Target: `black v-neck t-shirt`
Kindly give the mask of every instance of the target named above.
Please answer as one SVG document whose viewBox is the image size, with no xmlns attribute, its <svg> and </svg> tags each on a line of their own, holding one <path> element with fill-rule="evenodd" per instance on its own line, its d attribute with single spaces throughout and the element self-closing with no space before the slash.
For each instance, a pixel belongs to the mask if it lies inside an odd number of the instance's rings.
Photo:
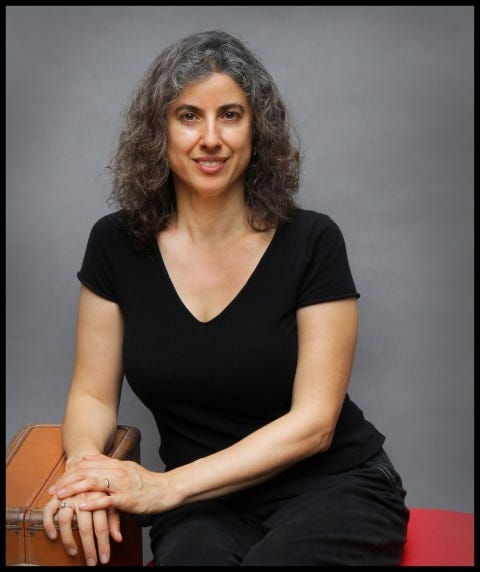
<svg viewBox="0 0 480 572">
<path fill-rule="evenodd" d="M 179 297 L 170 278 L 157 245 L 149 249 L 138 249 L 117 213 L 106 214 L 92 226 L 78 279 L 96 294 L 119 304 L 124 320 L 123 361 L 125 377 L 133 391 L 152 413 L 160 434 L 160 457 L 168 470 L 225 448 L 289 411 L 297 358 L 296 311 L 302 307 L 323 302 L 359 296 L 350 271 L 344 239 L 339 227 L 328 215 L 298 208 L 292 219 L 278 228 L 257 266 L 241 290 L 219 314 L 205 323 L 195 318 Z M 356 466 L 379 451 L 385 439 L 347 394 L 330 449 L 301 462 L 287 471 L 297 474 L 328 474 Z"/>
</svg>

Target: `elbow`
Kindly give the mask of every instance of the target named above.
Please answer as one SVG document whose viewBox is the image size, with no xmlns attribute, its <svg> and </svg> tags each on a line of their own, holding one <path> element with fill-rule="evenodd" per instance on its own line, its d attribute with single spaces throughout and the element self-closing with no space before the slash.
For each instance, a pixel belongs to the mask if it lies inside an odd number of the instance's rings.
<svg viewBox="0 0 480 572">
<path fill-rule="evenodd" d="M 314 455 L 328 451 L 332 444 L 336 428 L 336 419 L 326 418 L 319 419 L 318 410 L 307 412 L 304 410 L 296 409 L 289 412 L 286 416 L 287 424 L 284 430 L 284 448 L 285 456 L 289 463 L 293 463 L 302 461 Z"/>
<path fill-rule="evenodd" d="M 297 450 L 300 454 L 302 460 L 317 454 L 326 452 L 331 446 L 335 431 L 335 426 L 329 425 L 323 425 L 319 427 L 317 424 L 308 430 L 308 433 L 301 438 L 301 443 L 297 443 Z"/>
<path fill-rule="evenodd" d="M 312 456 L 313 454 L 322 453 L 328 451 L 332 443 L 335 431 L 335 427 L 324 427 L 317 429 L 311 437 L 311 442 L 310 447 Z"/>
</svg>

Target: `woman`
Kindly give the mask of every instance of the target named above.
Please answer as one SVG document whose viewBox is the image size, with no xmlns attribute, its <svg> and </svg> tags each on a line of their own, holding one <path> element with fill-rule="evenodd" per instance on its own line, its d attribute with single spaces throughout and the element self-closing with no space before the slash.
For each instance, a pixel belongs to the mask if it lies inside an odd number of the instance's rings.
<svg viewBox="0 0 480 572">
<path fill-rule="evenodd" d="M 286 109 L 271 76 L 244 43 L 222 31 L 196 33 L 166 48 L 151 65 L 135 93 L 113 163 L 114 183 L 112 197 L 119 210 L 100 219 L 92 229 L 81 269 L 76 356 L 63 427 L 67 469 L 50 490 L 52 498 L 44 510 L 44 529 L 51 538 L 57 537 L 52 517 L 58 512 L 60 535 L 68 553 L 77 552 L 70 524 L 75 512 L 88 565 L 109 560 L 110 540 L 120 541 L 118 510 L 146 516 L 155 565 L 398 565 L 409 515 L 401 479 L 383 449 L 385 438 L 346 394 L 356 345 L 359 295 L 352 278 L 341 231 L 329 216 L 297 207 L 294 196 L 298 189 L 300 154 L 292 139 Z M 152 413 L 158 426 L 165 472 L 153 472 L 133 462 L 113 460 L 104 455 L 115 431 L 123 376 Z"/>
</svg>

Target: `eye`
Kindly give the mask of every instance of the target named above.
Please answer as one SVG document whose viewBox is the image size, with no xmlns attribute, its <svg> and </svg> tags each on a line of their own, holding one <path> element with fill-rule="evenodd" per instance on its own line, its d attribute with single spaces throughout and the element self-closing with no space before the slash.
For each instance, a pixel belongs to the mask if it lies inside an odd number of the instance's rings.
<svg viewBox="0 0 480 572">
<path fill-rule="evenodd" d="M 191 122 L 195 121 L 196 117 L 196 114 L 190 111 L 183 113 L 180 117 L 181 120 L 185 122 Z"/>
<path fill-rule="evenodd" d="M 225 119 L 230 120 L 228 121 L 234 120 L 240 118 L 240 116 L 239 112 L 231 110 L 227 111 L 224 114 Z"/>
</svg>

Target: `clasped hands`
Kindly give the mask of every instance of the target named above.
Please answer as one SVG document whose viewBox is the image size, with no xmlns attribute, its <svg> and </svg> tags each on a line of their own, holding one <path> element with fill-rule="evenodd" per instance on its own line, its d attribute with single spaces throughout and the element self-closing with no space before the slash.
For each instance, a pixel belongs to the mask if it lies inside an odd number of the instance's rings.
<svg viewBox="0 0 480 572">
<path fill-rule="evenodd" d="M 58 513 L 58 527 L 62 541 L 68 554 L 75 555 L 78 551 L 72 532 L 72 524 L 75 514 L 87 565 L 92 566 L 97 564 L 97 556 L 104 565 L 110 560 L 110 535 L 117 543 L 122 541 L 119 511 L 141 514 L 149 513 L 147 497 L 149 487 L 145 485 L 152 473 L 133 461 L 118 460 L 104 455 L 86 455 L 76 462 L 74 466 L 62 475 L 48 491 L 52 497 L 43 509 L 43 522 L 45 531 L 49 538 L 54 539 L 58 536 L 53 517 Z"/>
</svg>

